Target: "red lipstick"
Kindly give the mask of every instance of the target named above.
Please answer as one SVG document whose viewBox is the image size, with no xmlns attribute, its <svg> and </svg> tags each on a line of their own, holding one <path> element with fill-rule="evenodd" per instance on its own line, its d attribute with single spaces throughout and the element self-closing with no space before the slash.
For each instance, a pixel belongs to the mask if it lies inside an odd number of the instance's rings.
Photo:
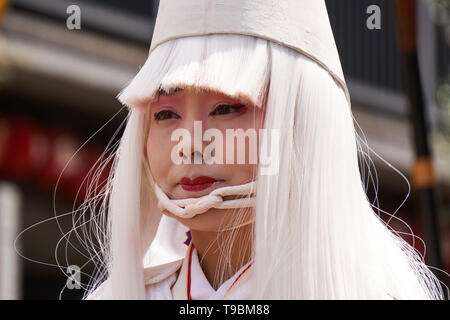
<svg viewBox="0 0 450 320">
<path fill-rule="evenodd" d="M 216 179 L 206 176 L 201 176 L 192 180 L 186 177 L 185 177 L 180 180 L 180 184 L 184 191 L 200 191 L 205 189 L 211 186 L 213 183 L 217 181 Z"/>
</svg>

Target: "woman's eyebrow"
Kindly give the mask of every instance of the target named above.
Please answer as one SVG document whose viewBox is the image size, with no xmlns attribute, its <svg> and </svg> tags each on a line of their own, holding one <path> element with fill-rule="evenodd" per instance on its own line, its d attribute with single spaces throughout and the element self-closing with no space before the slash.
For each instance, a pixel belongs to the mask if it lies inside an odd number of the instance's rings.
<svg viewBox="0 0 450 320">
<path fill-rule="evenodd" d="M 157 97 L 159 98 L 161 96 L 170 96 L 174 94 L 176 92 L 181 91 L 184 89 L 182 88 L 176 87 L 178 88 L 171 88 L 168 93 L 166 90 L 165 90 L 161 88 L 158 90 Z"/>
</svg>

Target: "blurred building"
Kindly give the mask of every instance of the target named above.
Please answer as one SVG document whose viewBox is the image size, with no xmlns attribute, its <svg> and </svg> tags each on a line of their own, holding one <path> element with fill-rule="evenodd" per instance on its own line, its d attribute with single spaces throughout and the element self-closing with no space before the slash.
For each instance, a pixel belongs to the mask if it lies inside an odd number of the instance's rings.
<svg viewBox="0 0 450 320">
<path fill-rule="evenodd" d="M 15 213 L 18 223 L 0 226 L 9 230 L 26 231 L 17 239 L 16 249 L 27 258 L 5 259 L 12 256 L 10 250 L 0 256 L 0 277 L 14 271 L 19 283 L 15 292 L 13 280 L 9 285 L 10 298 L 39 299 L 57 299 L 67 280 L 66 270 L 51 265 L 83 265 L 87 260 L 82 251 L 68 245 L 67 262 L 65 255 L 67 240 L 77 244 L 77 239 L 64 237 L 73 224 L 68 214 L 55 221 L 54 216 L 69 212 L 79 205 L 85 190 L 79 187 L 100 154 L 119 138 L 126 113 L 115 97 L 145 62 L 151 39 L 158 1 L 83 0 L 76 3 L 81 11 L 80 29 L 69 30 L 67 23 L 72 2 L 64 0 L 10 0 L 0 24 L 0 181 L 0 214 L 5 218 L 5 210 Z M 409 179 L 414 156 L 409 111 L 402 82 L 392 2 L 388 0 L 326 0 L 330 18 L 352 100 L 352 108 L 360 136 L 365 135 L 369 147 Z M 450 112 L 448 93 L 445 88 L 449 75 L 449 37 L 441 20 L 438 24 L 432 0 L 420 0 L 418 13 L 419 49 L 421 69 L 433 134 L 430 138 L 433 142 L 437 170 L 443 258 L 449 273 L 450 269 L 450 136 Z M 410 224 L 415 234 L 423 237 L 422 223 L 418 216 L 413 190 L 404 204 L 398 209 L 407 196 L 408 186 L 404 179 L 363 144 L 364 153 L 369 151 L 373 164 L 360 154 L 361 168 L 370 200 L 381 209 L 397 216 Z M 378 5 L 381 13 L 381 29 L 369 30 L 366 25 L 368 6 Z M 82 296 L 81 290 L 64 289 L 61 299 L 76 299 Z M 391 223 L 397 229 L 407 231 L 395 218 Z M 3 237 L 1 241 L 14 241 L 14 232 L 4 233 L 13 239 Z M 436 99 L 437 93 L 444 85 L 444 98 Z M 384 219 L 390 218 L 380 211 Z"/>
</svg>

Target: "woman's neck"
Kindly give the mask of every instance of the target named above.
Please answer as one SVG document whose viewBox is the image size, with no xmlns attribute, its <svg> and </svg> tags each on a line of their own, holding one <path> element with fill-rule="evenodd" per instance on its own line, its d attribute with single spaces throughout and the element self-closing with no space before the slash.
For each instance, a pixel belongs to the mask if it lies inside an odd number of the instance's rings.
<svg viewBox="0 0 450 320">
<path fill-rule="evenodd" d="M 201 267 L 207 279 L 213 288 L 217 290 L 223 282 L 230 278 L 243 266 L 250 260 L 252 249 L 251 245 L 253 241 L 253 224 L 248 224 L 237 229 L 219 232 L 209 232 L 205 231 L 191 230 L 192 241 L 197 251 Z"/>
</svg>

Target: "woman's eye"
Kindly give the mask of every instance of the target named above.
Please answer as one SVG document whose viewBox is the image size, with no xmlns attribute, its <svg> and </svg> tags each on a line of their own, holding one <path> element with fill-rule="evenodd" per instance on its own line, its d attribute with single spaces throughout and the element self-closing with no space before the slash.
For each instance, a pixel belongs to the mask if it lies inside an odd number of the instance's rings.
<svg viewBox="0 0 450 320">
<path fill-rule="evenodd" d="M 245 106 L 246 105 L 219 105 L 214 111 L 209 114 L 212 115 L 222 115 L 237 112 L 241 111 Z"/>
<path fill-rule="evenodd" d="M 181 117 L 177 115 L 177 114 L 172 111 L 168 110 L 163 110 L 154 114 L 154 119 L 158 121 L 160 120 L 164 120 L 172 118 L 172 116 L 175 116 L 176 119 L 178 119 Z"/>
</svg>

